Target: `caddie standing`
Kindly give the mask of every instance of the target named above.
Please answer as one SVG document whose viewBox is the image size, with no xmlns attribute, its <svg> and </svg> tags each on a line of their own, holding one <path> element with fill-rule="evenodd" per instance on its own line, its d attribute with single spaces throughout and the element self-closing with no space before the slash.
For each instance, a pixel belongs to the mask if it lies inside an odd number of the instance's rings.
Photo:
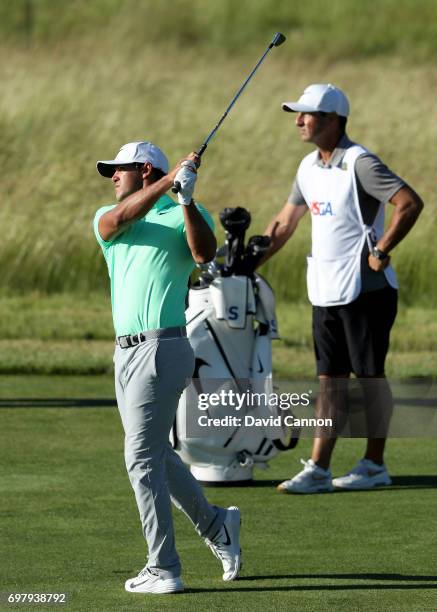
<svg viewBox="0 0 437 612">
<path fill-rule="evenodd" d="M 389 345 L 389 335 L 397 313 L 397 279 L 390 262 L 392 251 L 411 229 L 423 208 L 422 200 L 407 184 L 384 165 L 378 157 L 360 145 L 350 141 L 345 132 L 349 109 L 348 99 L 341 90 L 330 84 L 314 84 L 307 87 L 297 102 L 286 102 L 281 105 L 284 111 L 296 113 L 295 123 L 302 141 L 316 145 L 317 149 L 305 157 L 300 164 L 289 198 L 282 209 L 269 225 L 265 233 L 272 237 L 272 244 L 265 260 L 281 248 L 294 232 L 304 214 L 310 211 L 312 224 L 312 248 L 307 263 L 307 285 L 309 299 L 313 306 L 313 336 L 320 390 L 316 407 L 317 418 L 334 418 L 334 429 L 316 431 L 310 460 L 302 461 L 304 469 L 291 479 L 279 484 L 278 491 L 294 493 L 313 493 L 331 491 L 334 487 L 344 489 L 368 489 L 378 485 L 390 485 L 391 481 L 384 462 L 384 451 L 393 404 L 391 392 L 385 377 L 385 360 Z M 353 372 L 361 383 L 365 407 L 367 444 L 364 456 L 346 476 L 333 479 L 329 467 L 337 435 L 342 429 L 347 413 L 347 380 Z M 395 206 L 388 229 L 384 230 L 384 205 L 387 201 Z"/>
<path fill-rule="evenodd" d="M 96 162 L 100 175 L 112 179 L 117 203 L 98 209 L 94 221 L 94 232 L 103 252 L 110 276 L 112 309 L 116 338 L 114 362 L 117 403 L 125 433 L 125 461 L 139 511 L 143 533 L 148 545 L 148 562 L 139 575 L 126 581 L 126 591 L 145 593 L 174 593 L 183 591 L 180 562 L 175 547 L 170 500 L 189 517 L 196 530 L 223 565 L 223 580 L 233 580 L 238 576 L 241 560 L 239 540 L 240 512 L 236 507 L 225 509 L 209 505 L 200 486 L 169 443 L 169 435 L 180 396 L 194 370 L 194 354 L 186 335 L 184 311 L 188 280 L 196 262 L 207 262 L 214 258 L 216 247 L 212 220 L 205 208 L 195 203 L 192 196 L 197 175 L 198 158 L 194 152 L 170 171 L 166 156 L 155 144 L 141 141 L 123 145 L 114 160 Z M 176 179 L 179 183 L 178 204 L 166 194 Z"/>
</svg>

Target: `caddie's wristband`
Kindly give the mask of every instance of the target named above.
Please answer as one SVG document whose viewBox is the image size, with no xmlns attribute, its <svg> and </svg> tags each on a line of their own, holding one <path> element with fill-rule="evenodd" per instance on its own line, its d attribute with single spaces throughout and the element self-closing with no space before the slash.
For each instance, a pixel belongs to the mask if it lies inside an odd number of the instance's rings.
<svg viewBox="0 0 437 612">
<path fill-rule="evenodd" d="M 375 246 L 374 246 L 371 253 L 373 257 L 374 257 L 380 261 L 382 261 L 386 260 L 389 256 L 388 254 L 382 251 Z"/>
</svg>

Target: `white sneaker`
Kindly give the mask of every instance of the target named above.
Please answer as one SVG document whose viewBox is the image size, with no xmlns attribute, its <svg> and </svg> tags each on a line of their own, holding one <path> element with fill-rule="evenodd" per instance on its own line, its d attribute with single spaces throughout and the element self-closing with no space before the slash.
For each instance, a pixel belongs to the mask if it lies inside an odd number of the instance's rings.
<svg viewBox="0 0 437 612">
<path fill-rule="evenodd" d="M 386 486 L 391 485 L 392 481 L 384 464 L 381 466 L 368 459 L 361 459 L 358 463 L 347 475 L 334 479 L 333 482 L 334 487 L 341 489 L 362 490 L 370 489 L 376 486 Z"/>
<path fill-rule="evenodd" d="M 227 509 L 224 523 L 214 540 L 205 539 L 206 543 L 216 557 L 222 562 L 223 568 L 223 581 L 230 581 L 237 578 L 242 565 L 240 543 L 239 539 L 240 535 L 240 527 L 241 521 L 240 510 L 236 507 L 232 506 Z"/>
<path fill-rule="evenodd" d="M 332 475 L 330 469 L 326 470 L 316 465 L 312 459 L 306 461 L 301 458 L 301 462 L 304 466 L 304 469 L 291 479 L 283 482 L 277 486 L 277 491 L 285 493 L 300 493 L 304 494 L 328 492 L 333 491 L 332 480 Z"/>
<path fill-rule="evenodd" d="M 170 578 L 164 578 L 153 568 L 146 567 L 137 575 L 139 576 L 127 580 L 125 584 L 125 590 L 129 592 L 163 594 L 169 594 L 183 592 L 184 590 L 183 584 L 180 577 Z"/>
</svg>

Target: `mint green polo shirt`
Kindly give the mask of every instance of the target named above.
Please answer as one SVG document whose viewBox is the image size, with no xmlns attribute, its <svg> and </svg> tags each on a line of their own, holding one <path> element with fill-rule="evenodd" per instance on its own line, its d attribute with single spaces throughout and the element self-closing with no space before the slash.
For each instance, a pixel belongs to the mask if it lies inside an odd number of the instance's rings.
<svg viewBox="0 0 437 612">
<path fill-rule="evenodd" d="M 98 223 L 101 216 L 117 205 L 104 206 L 97 211 L 94 220 L 94 230 L 96 238 L 102 249 L 107 265 L 110 279 L 112 310 L 115 331 L 117 336 L 135 334 L 143 331 L 185 325 L 185 301 L 189 277 L 195 266 L 186 238 L 182 207 L 174 202 L 169 196 L 165 195 L 158 200 L 150 211 L 144 217 L 130 225 L 128 229 L 111 241 L 103 241 L 98 230 Z M 213 219 L 202 205 L 196 204 L 199 211 L 210 227 L 214 229 Z"/>
</svg>

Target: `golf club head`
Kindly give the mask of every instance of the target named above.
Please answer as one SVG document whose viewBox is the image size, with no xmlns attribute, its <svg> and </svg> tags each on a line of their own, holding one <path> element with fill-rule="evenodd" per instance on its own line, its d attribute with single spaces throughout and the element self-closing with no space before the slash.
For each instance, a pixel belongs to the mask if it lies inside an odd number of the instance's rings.
<svg viewBox="0 0 437 612">
<path fill-rule="evenodd" d="M 256 255 L 259 253 L 263 253 L 267 251 L 270 246 L 271 242 L 270 236 L 264 235 L 255 235 L 250 238 L 247 244 L 246 253 L 252 255 Z"/>
<path fill-rule="evenodd" d="M 219 213 L 220 221 L 225 231 L 233 237 L 244 235 L 245 231 L 249 227 L 251 220 L 251 216 L 248 210 L 241 207 L 232 208 L 228 207 Z"/>
<path fill-rule="evenodd" d="M 261 235 L 255 235 L 250 238 L 248 242 L 243 256 L 241 260 L 241 265 L 239 269 L 239 273 L 244 275 L 251 276 L 253 275 L 258 264 L 270 246 L 271 242 L 271 238 L 269 236 Z"/>
<path fill-rule="evenodd" d="M 234 208 L 227 207 L 219 213 L 220 221 L 226 233 L 226 240 L 227 250 L 223 272 L 223 276 L 229 276 L 233 274 L 240 265 L 240 261 L 244 251 L 244 238 L 246 230 L 249 226 L 251 221 L 251 216 L 248 210 L 239 206 Z"/>
<path fill-rule="evenodd" d="M 271 44 L 276 47 L 281 45 L 286 39 L 286 37 L 281 33 L 277 32 L 274 37 Z"/>
</svg>

